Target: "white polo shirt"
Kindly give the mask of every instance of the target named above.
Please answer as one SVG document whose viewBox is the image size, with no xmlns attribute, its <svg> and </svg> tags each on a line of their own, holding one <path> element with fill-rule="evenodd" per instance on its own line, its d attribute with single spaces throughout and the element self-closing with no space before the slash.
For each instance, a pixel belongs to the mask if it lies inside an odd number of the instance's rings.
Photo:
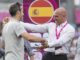
<svg viewBox="0 0 80 60">
<path fill-rule="evenodd" d="M 5 25 L 2 32 L 2 36 L 5 42 L 5 52 L 6 56 L 5 54 L 5 60 L 24 60 L 24 40 L 23 42 L 21 35 L 20 37 L 21 33 L 25 32 L 25 31 L 24 27 L 20 24 L 20 22 L 12 18 L 11 19 L 6 25 L 5 23 Z"/>
</svg>

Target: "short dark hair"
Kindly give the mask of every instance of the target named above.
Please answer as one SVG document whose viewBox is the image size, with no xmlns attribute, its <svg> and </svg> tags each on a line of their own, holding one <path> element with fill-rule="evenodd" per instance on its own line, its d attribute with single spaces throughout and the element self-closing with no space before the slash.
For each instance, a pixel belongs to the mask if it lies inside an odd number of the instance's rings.
<svg viewBox="0 0 80 60">
<path fill-rule="evenodd" d="M 9 11 L 9 12 L 11 16 L 15 16 L 17 11 L 21 11 L 21 7 L 20 9 L 21 4 L 18 2 L 16 3 L 14 3 L 14 4 L 10 6 Z"/>
</svg>

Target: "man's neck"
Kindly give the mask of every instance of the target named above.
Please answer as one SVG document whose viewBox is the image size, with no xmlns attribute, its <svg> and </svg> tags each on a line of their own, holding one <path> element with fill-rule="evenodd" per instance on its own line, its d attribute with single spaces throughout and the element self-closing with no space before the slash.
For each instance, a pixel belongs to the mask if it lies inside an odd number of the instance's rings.
<svg viewBox="0 0 80 60">
<path fill-rule="evenodd" d="M 65 20 L 61 22 L 56 22 L 57 25 L 61 25 L 63 23 L 67 21 Z"/>
<path fill-rule="evenodd" d="M 18 21 L 20 20 L 18 17 L 14 16 L 13 18 Z"/>
</svg>

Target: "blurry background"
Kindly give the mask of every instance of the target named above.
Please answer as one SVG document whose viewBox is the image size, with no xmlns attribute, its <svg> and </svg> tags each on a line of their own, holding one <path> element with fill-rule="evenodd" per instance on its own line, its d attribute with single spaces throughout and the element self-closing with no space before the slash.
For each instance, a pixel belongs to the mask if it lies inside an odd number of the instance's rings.
<svg viewBox="0 0 80 60">
<path fill-rule="evenodd" d="M 68 13 L 68 21 L 74 26 L 78 28 L 80 28 L 80 0 L 60 0 L 60 6 L 63 6 L 67 9 Z"/>
<path fill-rule="evenodd" d="M 68 11 L 68 21 L 69 21 L 69 23 L 71 23 L 74 27 L 79 27 L 80 26 L 80 0 L 60 0 L 60 6 L 64 6 L 67 10 Z M 10 4 L 14 3 L 14 2 L 17 2 L 17 1 L 21 2 L 21 3 L 24 2 L 22 0 L 0 0 L 0 21 L 2 21 L 3 17 L 10 14 L 9 14 L 6 13 L 8 12 L 8 8 L 9 8 Z M 4 15 L 4 16 L 3 16 Z"/>
</svg>

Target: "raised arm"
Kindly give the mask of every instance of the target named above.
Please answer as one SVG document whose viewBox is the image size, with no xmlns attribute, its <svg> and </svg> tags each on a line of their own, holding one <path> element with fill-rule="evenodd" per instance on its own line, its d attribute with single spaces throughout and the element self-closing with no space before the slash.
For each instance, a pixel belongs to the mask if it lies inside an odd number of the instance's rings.
<svg viewBox="0 0 80 60">
<path fill-rule="evenodd" d="M 34 42 L 39 42 L 44 43 L 46 40 L 42 38 L 37 37 L 33 35 L 31 35 L 27 32 L 22 24 L 19 23 L 15 25 L 17 26 L 14 28 L 15 33 L 18 37 L 22 37 L 26 40 L 28 40 Z"/>
<path fill-rule="evenodd" d="M 39 25 L 27 23 L 21 22 L 21 23 L 25 28 L 26 29 L 33 32 L 44 33 L 48 31 L 48 26 L 47 25 L 49 24 L 41 24 L 43 25 L 39 24 Z"/>
<path fill-rule="evenodd" d="M 45 39 L 34 36 L 29 34 L 30 33 L 24 32 L 20 35 L 23 37 L 23 38 L 32 42 L 39 42 L 44 43 L 45 41 Z"/>
</svg>

